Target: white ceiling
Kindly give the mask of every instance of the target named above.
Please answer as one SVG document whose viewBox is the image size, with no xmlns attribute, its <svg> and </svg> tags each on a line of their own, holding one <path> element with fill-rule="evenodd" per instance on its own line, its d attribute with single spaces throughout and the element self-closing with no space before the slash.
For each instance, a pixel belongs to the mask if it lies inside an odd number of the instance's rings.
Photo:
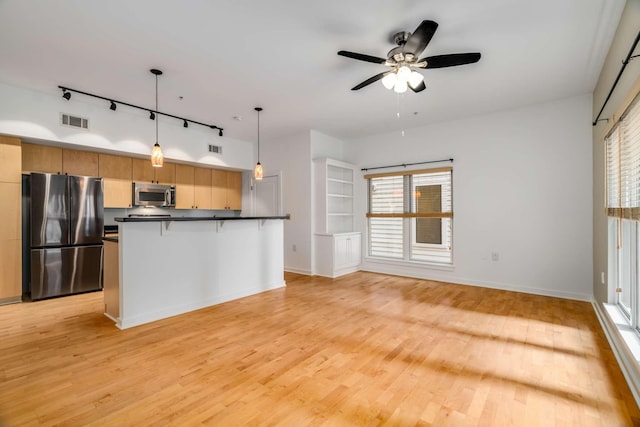
<svg viewBox="0 0 640 427">
<path fill-rule="evenodd" d="M 256 138 L 256 106 L 261 106 L 261 140 L 273 140 L 308 128 L 345 139 L 423 125 L 427 123 L 480 114 L 592 92 L 623 8 L 625 0 L 384 0 L 264 0 L 0 0 L 0 82 L 60 94 L 60 85 L 151 108 L 155 101 L 155 79 L 148 69 L 157 67 L 165 73 L 159 79 L 159 111 L 224 127 L 226 136 L 250 141 Z M 400 97 L 377 82 L 356 92 L 349 88 L 387 68 L 381 65 L 353 60 L 335 54 L 341 49 L 383 57 L 393 46 L 389 36 L 398 31 L 413 31 L 424 18 L 439 22 L 438 30 L 422 56 L 479 51 L 483 57 L 477 64 L 423 71 L 427 90 L 417 94 L 410 91 Z"/>
</svg>

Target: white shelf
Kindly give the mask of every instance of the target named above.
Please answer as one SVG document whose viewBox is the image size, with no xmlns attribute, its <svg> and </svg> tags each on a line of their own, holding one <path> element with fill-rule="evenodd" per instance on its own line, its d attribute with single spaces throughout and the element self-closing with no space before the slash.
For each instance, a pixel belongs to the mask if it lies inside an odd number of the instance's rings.
<svg viewBox="0 0 640 427">
<path fill-rule="evenodd" d="M 354 206 L 354 187 L 355 167 L 350 164 L 331 159 L 324 158 L 314 160 L 314 177 L 316 193 L 316 203 L 314 232 L 319 233 L 331 234 L 349 232 L 354 230 L 353 216 Z"/>
<path fill-rule="evenodd" d="M 329 182 L 333 182 L 346 184 L 353 185 L 353 182 L 351 181 L 343 180 L 341 179 L 327 178 L 328 183 Z"/>
</svg>

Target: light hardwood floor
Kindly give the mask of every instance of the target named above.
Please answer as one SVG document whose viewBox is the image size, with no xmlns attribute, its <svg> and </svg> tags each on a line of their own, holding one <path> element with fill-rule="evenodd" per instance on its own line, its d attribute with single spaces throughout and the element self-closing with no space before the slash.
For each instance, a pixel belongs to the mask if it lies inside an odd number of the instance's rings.
<svg viewBox="0 0 640 427">
<path fill-rule="evenodd" d="M 355 273 L 336 280 L 286 274 L 287 287 L 120 332 L 103 314 L 102 295 L 98 293 L 0 307 L 0 426 L 42 425 L 95 426 L 191 425 L 239 426 L 248 425 L 319 426 L 433 425 L 438 426 L 626 426 L 640 423 L 640 414 L 589 303 L 368 273 Z"/>
</svg>

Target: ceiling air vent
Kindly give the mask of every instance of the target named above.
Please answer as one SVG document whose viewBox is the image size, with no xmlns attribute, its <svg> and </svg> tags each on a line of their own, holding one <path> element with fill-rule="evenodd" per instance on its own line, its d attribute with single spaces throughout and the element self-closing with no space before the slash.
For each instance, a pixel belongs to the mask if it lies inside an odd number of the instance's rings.
<svg viewBox="0 0 640 427">
<path fill-rule="evenodd" d="M 61 113 L 61 125 L 82 129 L 88 129 L 88 125 L 89 121 L 88 119 L 70 115 L 69 114 Z"/>
<path fill-rule="evenodd" d="M 212 153 L 221 154 L 222 154 L 222 146 L 210 145 L 212 144 L 208 145 L 208 151 Z"/>
</svg>

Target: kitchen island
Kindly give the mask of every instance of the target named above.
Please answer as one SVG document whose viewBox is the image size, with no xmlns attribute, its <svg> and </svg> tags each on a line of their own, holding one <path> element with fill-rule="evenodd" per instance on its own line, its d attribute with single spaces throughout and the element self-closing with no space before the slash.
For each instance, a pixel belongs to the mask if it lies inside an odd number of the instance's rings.
<svg viewBox="0 0 640 427">
<path fill-rule="evenodd" d="M 105 309 L 105 314 L 114 320 L 119 328 L 124 329 L 213 305 L 285 286 L 283 267 L 283 222 L 288 216 L 264 217 L 154 217 L 114 218 L 118 225 L 118 284 L 117 288 L 118 306 L 116 311 Z M 105 304 L 108 297 L 105 292 Z M 105 264 L 105 271 L 110 267 Z"/>
</svg>

